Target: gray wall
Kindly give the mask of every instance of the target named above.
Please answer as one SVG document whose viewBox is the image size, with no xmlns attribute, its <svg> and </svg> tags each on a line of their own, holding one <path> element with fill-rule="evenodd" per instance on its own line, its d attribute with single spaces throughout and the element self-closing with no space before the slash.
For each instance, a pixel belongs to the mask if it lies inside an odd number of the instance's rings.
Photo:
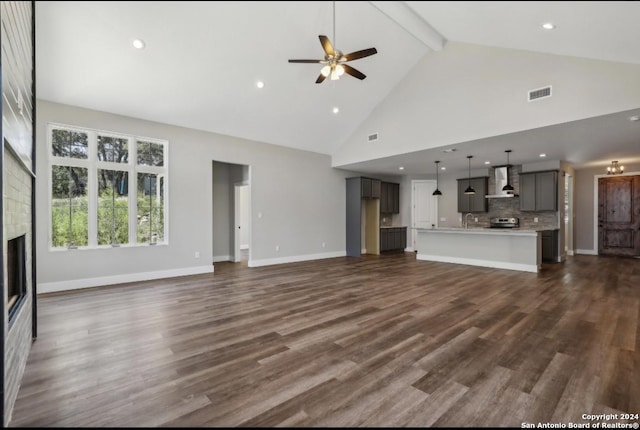
<svg viewBox="0 0 640 430">
<path fill-rule="evenodd" d="M 575 205 L 575 249 L 577 253 L 597 253 L 597 247 L 594 248 L 594 201 L 596 198 L 594 191 L 594 178 L 597 176 L 606 175 L 606 165 L 592 168 L 576 170 L 575 175 L 574 187 Z M 625 167 L 625 172 L 640 174 L 640 163 L 622 163 Z"/>
<path fill-rule="evenodd" d="M 251 194 L 252 258 L 255 264 L 267 264 L 277 259 L 298 259 L 345 254 L 345 177 L 350 176 L 349 172 L 331 168 L 329 156 L 210 133 L 38 100 L 37 105 L 37 147 L 39 163 L 36 195 L 38 200 L 37 221 L 42 227 L 38 240 L 39 283 L 50 283 L 199 267 L 210 265 L 213 258 L 213 208 L 212 161 L 249 165 L 251 169 Z M 46 124 L 52 122 L 143 136 L 160 138 L 169 140 L 169 244 L 165 246 L 65 251 L 49 251 L 47 228 L 49 223 L 46 139 Z M 194 251 L 200 251 L 200 258 L 195 260 Z"/>
</svg>

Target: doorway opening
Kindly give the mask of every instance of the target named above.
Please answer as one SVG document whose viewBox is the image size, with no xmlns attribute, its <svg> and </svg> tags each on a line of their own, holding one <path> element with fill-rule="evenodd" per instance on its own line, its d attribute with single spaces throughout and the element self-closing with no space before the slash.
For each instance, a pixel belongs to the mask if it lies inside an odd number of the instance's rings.
<svg viewBox="0 0 640 430">
<path fill-rule="evenodd" d="M 434 228 L 438 226 L 438 200 L 437 196 L 433 196 L 436 186 L 436 180 L 411 180 L 412 194 L 412 212 L 411 220 L 412 232 L 411 236 L 412 250 L 417 251 L 416 243 L 417 237 L 417 233 L 416 228 Z"/>
<path fill-rule="evenodd" d="M 250 209 L 251 205 L 250 166 L 216 161 L 212 161 L 212 200 L 213 204 L 212 217 L 212 233 L 213 263 L 222 262 L 242 262 L 246 264 L 251 260 L 251 222 Z"/>
<path fill-rule="evenodd" d="M 240 183 L 234 185 L 234 199 L 235 203 L 234 210 L 234 226 L 235 230 L 234 245 L 234 261 L 237 262 L 243 261 L 248 263 L 250 248 L 249 244 L 250 196 L 250 188 L 248 184 Z"/>
<path fill-rule="evenodd" d="M 574 256 L 574 220 L 573 199 L 574 187 L 573 176 L 567 174 L 565 175 L 564 214 L 564 232 L 565 238 L 564 242 L 565 246 L 565 253 L 570 256 Z"/>
</svg>

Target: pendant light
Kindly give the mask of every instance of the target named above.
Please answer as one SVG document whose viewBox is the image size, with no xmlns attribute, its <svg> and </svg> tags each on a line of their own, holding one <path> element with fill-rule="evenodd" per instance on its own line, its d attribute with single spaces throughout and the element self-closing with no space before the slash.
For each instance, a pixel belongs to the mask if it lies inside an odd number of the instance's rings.
<svg viewBox="0 0 640 430">
<path fill-rule="evenodd" d="M 439 170 L 438 166 L 440 162 L 441 161 L 435 161 L 436 167 L 436 189 L 432 194 L 432 195 L 437 196 L 441 196 L 442 194 L 438 187 L 438 170 Z"/>
<path fill-rule="evenodd" d="M 514 187 L 510 184 L 509 177 L 510 179 L 509 171 L 510 167 L 511 167 L 509 163 L 509 152 L 510 154 L 511 150 L 505 150 L 505 151 L 507 154 L 507 184 L 503 186 L 502 191 L 514 191 Z"/>
<path fill-rule="evenodd" d="M 471 158 L 474 156 L 468 155 L 467 157 L 469 161 L 469 165 L 468 182 L 468 187 L 465 189 L 464 194 L 468 195 L 472 195 L 476 192 L 474 188 L 470 186 L 470 166 Z"/>
</svg>

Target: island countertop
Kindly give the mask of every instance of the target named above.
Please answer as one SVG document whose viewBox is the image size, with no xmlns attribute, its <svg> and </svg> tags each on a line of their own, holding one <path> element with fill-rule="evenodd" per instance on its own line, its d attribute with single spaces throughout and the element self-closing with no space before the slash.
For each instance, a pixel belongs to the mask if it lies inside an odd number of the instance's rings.
<svg viewBox="0 0 640 430">
<path fill-rule="evenodd" d="M 534 235 L 543 230 L 523 229 L 517 228 L 501 228 L 479 227 L 466 228 L 460 227 L 439 227 L 437 228 L 415 228 L 419 232 L 451 233 L 478 234 L 497 234 L 504 235 L 502 234 L 515 235 L 525 235 L 529 236 Z"/>
<path fill-rule="evenodd" d="M 443 227 L 439 228 L 416 228 L 417 233 L 417 260 L 435 261 L 533 272 L 537 272 L 541 266 L 541 235 L 544 230 L 487 228 L 470 228 Z"/>
</svg>

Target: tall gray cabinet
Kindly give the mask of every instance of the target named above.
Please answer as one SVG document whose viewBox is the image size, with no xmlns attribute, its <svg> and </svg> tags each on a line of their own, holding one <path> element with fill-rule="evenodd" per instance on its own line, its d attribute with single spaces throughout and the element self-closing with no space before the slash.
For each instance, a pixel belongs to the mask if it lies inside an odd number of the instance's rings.
<svg viewBox="0 0 640 430">
<path fill-rule="evenodd" d="M 361 199 L 363 187 L 361 177 L 346 178 L 346 252 L 347 256 L 361 256 L 362 233 L 361 228 Z M 371 186 L 368 185 L 369 191 Z"/>
</svg>

